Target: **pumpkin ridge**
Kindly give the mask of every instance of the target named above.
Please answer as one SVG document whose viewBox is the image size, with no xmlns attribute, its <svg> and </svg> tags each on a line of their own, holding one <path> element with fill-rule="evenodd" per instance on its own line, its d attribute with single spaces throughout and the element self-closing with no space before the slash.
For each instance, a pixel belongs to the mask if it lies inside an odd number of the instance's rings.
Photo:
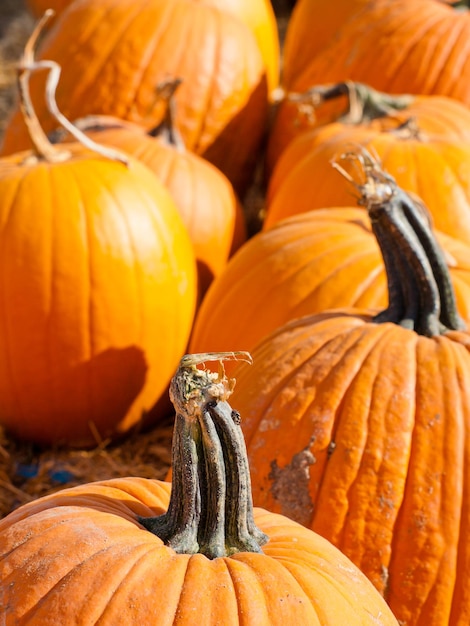
<svg viewBox="0 0 470 626">
<path fill-rule="evenodd" d="M 150 64 L 161 41 L 167 31 L 167 26 L 171 21 L 172 14 L 180 2 L 176 2 L 170 8 L 170 3 L 166 3 L 166 9 L 162 18 L 161 14 L 155 24 L 155 29 L 153 37 L 147 44 L 146 49 L 140 60 L 138 71 L 134 70 L 132 75 L 134 81 L 135 87 L 132 91 L 132 96 L 126 105 L 126 110 L 120 117 L 127 119 L 132 119 L 132 112 L 138 110 L 138 99 L 140 86 L 145 83 L 144 78 L 149 69 Z M 141 12 L 152 6 L 152 2 L 148 1 L 146 7 L 141 7 L 137 9 L 137 17 L 139 17 Z M 126 26 L 123 33 L 127 32 L 128 27 Z M 103 63 L 106 63 L 107 59 L 103 59 Z M 154 86 L 157 90 L 158 84 Z M 99 71 L 96 75 L 99 76 Z"/>
<path fill-rule="evenodd" d="M 391 543 L 390 576 L 390 584 L 385 597 L 392 607 L 395 595 L 399 595 L 393 588 L 403 587 L 400 582 L 406 574 L 408 552 L 401 542 L 414 530 L 414 542 L 421 545 L 421 555 L 426 554 L 426 561 L 420 562 L 420 568 L 425 580 L 415 581 L 415 588 L 420 583 L 427 586 L 428 592 L 418 611 L 420 617 L 436 591 L 436 585 L 442 585 L 442 574 L 439 582 L 439 567 L 449 560 L 448 552 L 453 551 L 454 566 L 453 571 L 456 571 L 457 557 L 455 549 L 462 535 L 459 531 L 459 538 L 453 545 L 448 535 L 443 513 L 449 500 L 448 492 L 454 484 L 446 484 L 445 479 L 450 467 L 455 468 L 455 457 L 451 454 L 452 464 L 446 458 L 444 464 L 445 471 L 439 483 L 440 499 L 439 513 L 435 513 L 424 508 L 420 519 L 416 516 L 417 502 L 417 491 L 420 487 L 421 473 L 421 466 L 423 462 L 423 450 L 419 450 L 417 444 L 419 440 L 415 433 L 423 430 L 427 425 L 423 423 L 423 415 L 426 411 L 420 412 L 419 391 L 420 382 L 417 376 L 416 385 L 416 403 L 417 409 L 413 431 L 410 461 L 403 492 L 402 503 L 398 512 L 396 526 Z M 434 356 L 437 351 L 446 353 L 448 359 L 455 361 L 455 351 L 452 343 L 447 345 L 438 338 L 416 344 L 416 363 L 423 360 L 419 353 L 432 347 Z M 444 442 L 438 437 L 439 452 L 444 454 L 438 455 L 434 444 L 431 452 L 426 451 L 428 456 L 432 454 L 439 460 L 449 452 Z M 452 451 L 460 447 L 460 459 L 464 458 L 465 440 L 454 433 Z M 440 385 L 441 394 L 444 398 L 449 395 L 446 389 L 449 384 L 448 380 Z M 432 528 L 427 537 L 423 537 L 421 524 Z M 455 501 L 458 497 L 462 498 L 463 492 L 461 487 L 460 493 L 452 491 L 451 501 Z M 460 507 L 455 504 L 454 511 L 460 514 L 460 527 L 464 518 Z M 439 558 L 439 563 L 433 568 L 428 564 Z M 433 488 L 431 476 L 427 476 L 429 489 Z M 441 428 L 445 435 L 448 431 L 447 424 L 443 424 Z M 432 582 L 425 576 L 429 572 L 433 572 Z M 448 623 L 447 616 L 442 616 L 442 623 Z M 439 376 L 434 376 L 433 380 L 445 380 Z M 420 558 L 414 549 L 414 559 Z M 409 588 L 408 595 L 413 595 L 413 589 Z M 444 368 L 442 363 L 439 359 L 439 367 Z M 450 590 L 451 602 L 454 593 Z M 450 412 L 443 410 L 444 416 Z M 439 519 L 429 519 L 433 515 Z M 439 465 L 435 471 L 441 471 Z M 434 529 L 438 521 L 440 526 Z M 433 555 L 428 554 L 432 548 Z M 442 612 L 442 601 L 439 605 Z M 450 426 L 454 424 L 448 419 Z M 437 545 L 440 537 L 441 545 Z M 435 555 L 439 549 L 439 556 Z"/>
<path fill-rule="evenodd" d="M 343 425 L 342 418 L 345 407 L 348 403 L 348 396 L 352 387 L 357 384 L 358 377 L 361 377 L 361 371 L 365 363 L 377 349 L 380 343 L 388 341 L 388 336 L 394 332 L 395 328 L 378 325 L 376 329 L 375 337 L 375 341 L 360 357 L 360 363 L 355 364 L 356 371 L 349 378 L 347 384 L 343 385 L 341 389 L 341 398 L 339 404 L 335 407 L 334 414 L 331 425 L 331 433 L 329 437 L 330 441 L 335 442 L 335 452 L 338 445 L 337 437 L 338 433 L 338 426 Z M 322 467 L 317 470 L 321 473 L 314 501 L 318 503 L 322 498 L 325 488 L 325 483 L 330 480 L 330 474 L 329 470 L 332 466 L 329 462 L 329 457 L 322 456 Z M 335 376 L 336 363 L 332 363 L 327 377 L 315 386 L 321 391 L 322 386 L 328 389 L 331 384 L 330 379 Z M 313 515 L 309 524 L 313 527 L 318 527 L 318 522 L 316 514 L 318 507 L 313 507 Z M 351 338 L 351 348 L 357 360 L 357 346 L 361 340 Z M 361 331 L 365 334 L 369 334 L 372 330 L 362 326 Z M 357 473 L 356 476 L 348 488 L 349 493 L 357 478 Z M 347 353 L 342 354 L 338 357 L 338 361 L 342 361 Z M 315 407 L 313 411 L 315 415 L 319 412 L 321 407 Z M 344 334 L 350 334 L 354 329 L 347 329 Z M 358 463 L 358 473 L 361 465 L 363 459 Z M 328 348 L 328 344 L 324 343 L 322 347 Z M 341 530 L 341 534 L 344 534 L 344 525 Z M 313 403 L 320 394 L 316 394 Z M 317 463 L 319 463 L 319 457 L 317 453 Z"/>
<path fill-rule="evenodd" d="M 92 606 L 94 623 L 98 623 L 105 615 L 108 608 L 108 604 L 116 591 L 122 583 L 123 579 L 134 566 L 134 562 L 129 562 L 131 558 L 131 553 L 140 553 L 141 558 L 145 558 L 149 552 L 149 548 L 146 544 L 133 545 L 131 550 L 128 546 L 124 554 L 119 555 L 115 554 L 115 546 L 112 545 L 91 554 L 87 557 L 79 562 L 74 564 L 72 568 L 55 582 L 53 586 L 42 596 L 41 603 L 37 604 L 29 610 L 23 619 L 34 621 L 36 612 L 41 610 L 41 606 L 43 602 L 47 602 L 49 598 L 55 594 L 59 588 L 65 589 L 69 586 L 71 581 L 73 587 L 75 577 L 80 577 L 80 571 L 84 568 L 89 570 L 89 574 L 93 571 L 100 580 L 99 594 L 93 592 L 93 602 L 88 603 L 84 608 L 87 613 Z M 88 569 L 95 559 L 100 561 L 102 556 L 108 552 L 113 558 L 113 571 L 108 578 L 108 583 L 112 583 L 109 588 L 106 588 L 106 579 L 100 577 L 103 568 L 99 567 L 94 570 Z M 128 571 L 124 574 L 117 572 L 119 566 L 118 561 L 121 561 L 121 568 Z M 80 615 L 77 615 L 77 623 L 80 623 Z M 90 587 L 93 588 L 93 582 L 90 580 Z M 98 597 L 101 607 L 98 606 Z M 163 549 L 160 545 L 158 549 Z M 65 592 L 61 591 L 60 595 Z M 118 581 L 115 580 L 119 577 Z"/>
<path fill-rule="evenodd" d="M 348 268 L 355 265 L 363 259 L 367 259 L 373 256 L 373 252 L 368 250 L 364 251 L 360 250 L 354 250 L 343 264 L 339 267 L 334 268 L 330 273 L 326 275 L 323 281 L 317 285 L 313 291 L 306 293 L 303 299 L 297 302 L 296 306 L 291 310 L 290 317 L 294 318 L 299 316 L 296 313 L 297 309 L 301 307 L 304 302 L 315 298 L 320 290 L 325 288 L 326 285 L 342 272 L 348 270 Z M 354 298 L 351 302 L 352 307 L 358 306 L 357 303 L 377 280 L 377 278 L 383 272 L 383 268 L 377 266 L 376 268 L 368 272 L 364 279 L 363 277 L 354 284 Z M 354 243 L 353 237 L 346 243 L 342 241 L 340 246 L 332 247 L 330 251 L 326 251 L 321 255 L 315 258 L 320 260 L 322 256 L 326 257 L 330 254 L 334 255 L 335 250 L 341 249 Z M 310 260 L 307 260 L 306 266 L 310 264 Z"/>
<path fill-rule="evenodd" d="M 122 24 L 122 29 L 119 35 L 108 50 L 108 54 L 100 57 L 100 66 L 93 65 L 93 75 L 86 81 L 82 75 L 82 80 L 75 82 L 73 95 L 73 99 L 86 101 L 86 91 L 90 83 L 99 79 L 102 70 L 110 57 L 114 54 L 116 49 L 122 40 L 127 34 L 130 27 L 139 17 L 141 12 L 139 7 L 135 5 L 135 12 L 133 13 L 129 10 L 125 24 Z M 110 20 L 116 6 L 110 3 L 101 21 L 112 21 Z M 96 31 L 99 26 L 99 21 L 88 33 L 88 39 L 92 39 L 96 37 Z M 67 107 L 65 102 L 62 107 L 67 115 Z M 87 38 L 79 45 L 83 45 L 87 43 Z M 133 2 L 128 2 L 126 6 L 132 6 Z"/>
<path fill-rule="evenodd" d="M 4 342 L 1 359 L 5 364 L 5 369 L 9 371 L 9 383 L 8 387 L 10 397 L 15 398 L 13 404 L 20 408 L 21 415 L 19 419 L 25 419 L 26 412 L 21 401 L 22 396 L 20 384 L 14 380 L 14 369 L 12 365 L 13 357 L 12 339 L 15 335 L 10 331 L 13 325 L 11 319 L 8 319 L 6 307 L 0 307 L 0 322 L 4 328 L 2 335 Z M 15 177 L 15 182 L 16 186 L 9 205 L 8 212 L 1 226 L 0 235 L 0 260 L 5 253 L 5 247 L 2 240 L 6 238 L 5 235 L 11 223 L 12 216 L 17 213 L 15 206 L 19 201 L 20 188 L 25 185 L 25 180 L 29 172 L 25 175 Z M 0 266 L 4 271 L 0 272 L 1 290 L 5 293 L 5 276 L 9 273 L 4 270 L 9 265 L 2 260 Z"/>
<path fill-rule="evenodd" d="M 384 498 L 384 507 L 391 505 L 398 515 L 402 502 L 385 501 L 384 487 L 389 486 L 392 491 L 390 498 L 399 496 L 402 492 L 396 482 L 392 483 L 395 478 L 384 455 L 385 445 L 381 434 L 377 435 L 377 405 L 382 407 L 384 391 L 388 394 L 386 405 L 380 411 L 380 432 L 394 432 L 389 423 L 393 419 L 394 390 L 390 388 L 383 390 L 384 382 L 379 370 L 375 369 L 375 365 L 384 362 L 383 352 L 387 353 L 387 345 L 392 342 L 397 329 L 390 326 L 384 329 L 375 346 L 362 362 L 361 368 L 352 384 L 356 381 L 372 356 L 375 372 L 374 379 L 370 385 L 371 393 L 367 396 L 368 406 L 358 417 L 362 425 L 360 429 L 364 439 L 359 447 L 361 455 L 355 464 L 355 474 L 344 490 L 344 499 L 347 504 L 347 510 L 355 513 L 354 521 L 347 515 L 341 525 L 339 534 L 334 537 L 336 545 L 346 554 L 354 553 L 354 557 L 364 571 L 368 570 L 368 561 L 370 557 L 365 550 L 360 557 L 355 546 L 358 533 L 353 527 L 364 496 L 364 480 L 371 489 L 369 493 L 370 499 L 359 516 L 366 521 L 366 525 L 371 523 L 370 512 L 374 513 L 374 498 Z M 337 418 L 335 424 L 350 425 L 346 409 L 350 404 L 349 389 L 344 392 L 336 412 Z M 321 476 L 329 483 L 331 473 L 338 475 L 338 471 L 329 463 Z M 397 514 L 387 528 L 392 536 L 396 525 Z M 380 458 L 376 459 L 377 441 L 382 444 L 379 454 Z M 410 443 L 412 438 L 413 426 L 409 425 L 408 432 Z M 367 480 L 369 473 L 374 473 L 374 481 Z M 332 440 L 337 441 L 337 427 Z M 401 448 L 402 458 L 406 452 L 406 448 Z M 317 503 L 322 496 L 319 490 L 317 498 Z M 347 441 L 352 440 L 349 434 Z M 395 406 L 394 414 L 398 413 Z M 407 457 L 411 456 L 410 449 Z M 344 486 L 344 479 L 340 484 Z M 369 450 L 372 454 L 369 459 Z M 354 389 L 353 396 L 357 393 Z"/>
</svg>

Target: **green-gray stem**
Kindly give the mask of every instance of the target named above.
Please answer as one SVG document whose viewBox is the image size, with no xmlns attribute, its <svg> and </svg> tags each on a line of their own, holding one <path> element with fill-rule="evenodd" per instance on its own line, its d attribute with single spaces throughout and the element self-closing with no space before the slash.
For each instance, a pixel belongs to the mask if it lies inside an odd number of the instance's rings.
<svg viewBox="0 0 470 626">
<path fill-rule="evenodd" d="M 212 559 L 242 551 L 261 552 L 261 547 L 269 538 L 257 528 L 254 521 L 251 489 L 246 449 L 237 413 L 226 400 L 231 391 L 230 381 L 220 372 L 216 375 L 205 370 L 197 369 L 186 355 L 172 381 L 170 393 L 176 410 L 176 417 L 172 451 L 173 459 L 172 491 L 167 512 L 157 517 L 139 518 L 139 522 L 177 552 L 189 554 L 201 553 Z"/>
</svg>

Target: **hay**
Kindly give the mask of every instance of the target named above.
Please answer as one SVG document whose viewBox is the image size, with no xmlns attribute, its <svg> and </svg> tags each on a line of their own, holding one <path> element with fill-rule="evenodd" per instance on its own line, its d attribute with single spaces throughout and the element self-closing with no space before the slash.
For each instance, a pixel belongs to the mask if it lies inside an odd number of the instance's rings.
<svg viewBox="0 0 470 626">
<path fill-rule="evenodd" d="M 110 445 L 105 443 L 92 449 L 38 449 L 30 444 L 18 442 L 0 429 L 0 519 L 19 506 L 34 499 L 65 488 L 94 481 L 129 476 L 135 476 L 154 479 L 164 479 L 170 466 L 173 425 L 172 420 L 157 426 L 153 430 L 143 433 L 135 433 L 118 444 Z"/>
</svg>

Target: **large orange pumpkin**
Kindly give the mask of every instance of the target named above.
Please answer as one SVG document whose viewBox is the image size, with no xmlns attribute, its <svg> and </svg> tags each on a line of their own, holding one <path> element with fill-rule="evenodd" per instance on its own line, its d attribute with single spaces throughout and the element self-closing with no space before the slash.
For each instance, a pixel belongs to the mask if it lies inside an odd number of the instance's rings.
<svg viewBox="0 0 470 626">
<path fill-rule="evenodd" d="M 268 86 L 271 91 L 277 86 L 279 81 L 280 47 L 276 20 L 273 8 L 270 0 L 194 0 L 220 9 L 236 16 L 249 26 L 255 36 L 267 70 Z M 75 0 L 27 0 L 27 4 L 37 18 L 42 16 L 47 9 L 53 9 L 56 15 L 60 13 Z"/>
<path fill-rule="evenodd" d="M 251 350 L 261 339 L 281 325 L 297 317 L 330 309 L 349 307 L 384 307 L 387 303 L 387 288 L 382 258 L 366 212 L 363 208 L 348 207 L 311 211 L 283 220 L 249 240 L 233 258 L 208 291 L 197 314 L 190 342 L 191 351 L 213 351 L 226 350 L 230 347 Z M 437 232 L 436 236 L 447 254 L 449 269 L 455 288 L 458 306 L 463 317 L 470 321 L 470 249 L 467 244 Z"/>
<path fill-rule="evenodd" d="M 408 196 L 390 185 L 390 180 L 376 178 L 374 191 L 365 190 L 364 199 L 383 254 L 388 277 L 390 301 L 385 311 L 361 309 L 336 310 L 301 318 L 279 328 L 253 349 L 253 369 L 236 368 L 237 386 L 231 403 L 244 416 L 243 425 L 251 467 L 254 504 L 271 507 L 324 535 L 354 561 L 383 594 L 400 623 L 409 626 L 466 625 L 470 612 L 468 581 L 470 574 L 470 550 L 467 539 L 470 522 L 470 479 L 467 471 L 470 463 L 470 334 L 464 330 L 455 306 L 451 281 L 440 251 L 425 219 Z"/>
<path fill-rule="evenodd" d="M 206 157 L 223 171 L 239 191 L 243 192 L 251 179 L 253 166 L 264 132 L 268 106 L 266 71 L 255 37 L 246 24 L 227 12 L 202 2 L 187 0 L 80 0 L 70 5 L 57 19 L 44 38 L 39 57 L 57 62 L 63 68 L 56 96 L 59 107 L 70 120 L 92 114 L 108 114 L 153 128 L 160 122 L 164 108 L 155 96 L 156 85 L 171 77 L 183 79 L 177 95 L 177 125 L 188 148 Z M 17 110 L 5 129 L 3 153 L 7 154 L 29 147 L 30 142 L 20 114 Z M 32 82 L 31 94 L 40 120 L 47 133 L 58 125 L 47 111 L 43 96 L 45 80 L 38 74 Z"/>
<path fill-rule="evenodd" d="M 289 144 L 278 162 L 269 185 L 264 226 L 266 229 L 281 218 L 318 208 L 351 206 L 354 195 L 347 186 L 338 184 L 338 175 L 331 166 L 331 162 L 350 148 L 355 149 L 359 146 L 365 146 L 381 160 L 383 166 L 396 180 L 400 187 L 419 196 L 426 205 L 438 230 L 470 243 L 470 149 L 468 140 L 459 139 L 423 132 L 414 123 L 390 127 L 391 119 L 381 128 L 381 120 L 377 119 L 366 125 L 353 126 L 340 123 L 331 124 L 303 134 Z"/>
<path fill-rule="evenodd" d="M 246 239 L 246 228 L 243 210 L 231 184 L 222 172 L 202 157 L 187 150 L 172 120 L 172 108 L 168 102 L 168 114 L 158 127 L 147 132 L 140 126 L 108 116 L 93 116 L 76 121 L 76 125 L 89 137 L 100 144 L 115 147 L 136 158 L 152 170 L 170 191 L 193 243 L 198 269 L 199 300 L 203 296 L 212 280 L 223 270 L 229 257 Z"/>
<path fill-rule="evenodd" d="M 397 621 L 373 586 L 349 560 L 323 538 L 284 517 L 257 508 L 253 511 L 246 451 L 237 414 L 228 403 L 233 381 L 197 368 L 200 354 L 183 359 L 170 388 L 177 413 L 173 450 L 174 477 L 170 495 L 170 483 L 136 478 L 113 479 L 68 489 L 37 500 L 13 512 L 0 522 L 0 582 L 3 616 L 6 626 L 22 623 L 94 626 L 136 625 L 157 626 L 177 624 L 282 626 L 289 624 L 320 626 L 397 626 Z"/>
<path fill-rule="evenodd" d="M 127 165 L 104 155 L 111 151 L 93 152 L 77 143 L 54 147 L 48 143 L 30 110 L 27 117 L 37 148 L 0 159 L 0 264 L 2 279 L 0 285 L 0 424 L 19 437 L 41 443 L 59 442 L 70 445 L 92 445 L 102 439 L 119 436 L 146 419 L 156 419 L 158 414 L 148 415 L 167 388 L 177 362 L 185 350 L 194 314 L 196 294 L 196 267 L 191 241 L 171 196 L 153 173 L 136 159 L 128 158 Z M 28 59 L 22 71 L 25 79 L 34 65 Z"/>
<path fill-rule="evenodd" d="M 451 97 L 470 105 L 470 56 L 468 46 L 470 35 L 470 15 L 467 9 L 460 10 L 437 0 L 339 0 L 333 4 L 327 0 L 299 0 L 287 30 L 284 54 L 283 77 L 284 86 L 290 91 L 302 92 L 314 85 L 349 80 L 362 81 L 381 91 L 394 93 L 437 94 Z"/>
</svg>

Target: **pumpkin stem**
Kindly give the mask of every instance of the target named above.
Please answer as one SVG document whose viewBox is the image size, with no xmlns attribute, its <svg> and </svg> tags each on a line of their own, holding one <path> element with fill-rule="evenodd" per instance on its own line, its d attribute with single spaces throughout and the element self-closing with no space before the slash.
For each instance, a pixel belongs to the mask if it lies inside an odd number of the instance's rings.
<svg viewBox="0 0 470 626">
<path fill-rule="evenodd" d="M 158 83 L 156 93 L 158 99 L 163 101 L 165 105 L 164 115 L 162 121 L 148 132 L 150 136 L 159 138 L 180 151 L 185 151 L 185 145 L 182 137 L 175 124 L 176 108 L 175 94 L 182 81 L 179 77 Z"/>
<path fill-rule="evenodd" d="M 243 551 L 261 552 L 261 547 L 269 538 L 257 528 L 254 521 L 250 479 L 246 449 L 238 413 L 232 409 L 227 400 L 233 390 L 234 380 L 226 377 L 222 361 L 231 358 L 251 361 L 251 356 L 245 352 L 230 353 L 210 353 L 184 356 L 170 386 L 170 396 L 176 411 L 176 416 L 172 450 L 173 475 L 171 496 L 167 512 L 157 517 L 139 518 L 139 522 L 177 552 L 189 554 L 200 553 L 211 559 Z M 219 360 L 219 371 L 215 373 L 204 369 L 199 369 L 197 365 L 210 360 Z"/>
<path fill-rule="evenodd" d="M 358 151 L 341 154 L 340 160 L 353 161 L 358 170 L 362 170 L 362 179 L 358 182 L 337 162 L 333 164 L 355 187 L 359 194 L 358 203 L 367 208 L 373 230 L 382 253 L 388 282 L 389 306 L 374 318 L 377 323 L 392 322 L 414 330 L 419 334 L 432 337 L 453 330 L 462 330 L 466 326 L 457 311 L 455 295 L 444 255 L 434 235 L 427 210 L 421 201 L 399 188 L 392 176 L 382 170 L 378 160 L 363 148 Z"/>
<path fill-rule="evenodd" d="M 350 124 L 362 124 L 378 118 L 393 115 L 394 112 L 407 108 L 412 102 L 415 96 L 409 95 L 393 95 L 380 92 L 362 83 L 351 81 L 345 81 L 334 84 L 315 86 L 302 93 L 291 92 L 287 95 L 288 100 L 299 103 L 305 111 L 310 107 L 313 111 L 325 102 L 336 99 L 342 96 L 347 96 L 347 107 L 345 112 L 340 116 L 338 121 Z"/>
<path fill-rule="evenodd" d="M 51 162 L 64 161 L 70 157 L 70 152 L 63 150 L 52 144 L 40 125 L 31 100 L 29 86 L 30 79 L 33 72 L 44 69 L 48 70 L 45 92 L 47 108 L 58 124 L 66 130 L 78 141 L 84 146 L 105 157 L 128 164 L 128 158 L 118 151 L 100 145 L 90 139 L 70 122 L 59 110 L 56 102 L 55 95 L 61 72 L 61 68 L 56 62 L 48 60 L 35 60 L 35 52 L 38 40 L 47 22 L 54 14 L 54 10 L 48 9 L 37 23 L 25 46 L 22 58 L 17 71 L 20 107 L 31 139 L 36 157 Z"/>
</svg>

